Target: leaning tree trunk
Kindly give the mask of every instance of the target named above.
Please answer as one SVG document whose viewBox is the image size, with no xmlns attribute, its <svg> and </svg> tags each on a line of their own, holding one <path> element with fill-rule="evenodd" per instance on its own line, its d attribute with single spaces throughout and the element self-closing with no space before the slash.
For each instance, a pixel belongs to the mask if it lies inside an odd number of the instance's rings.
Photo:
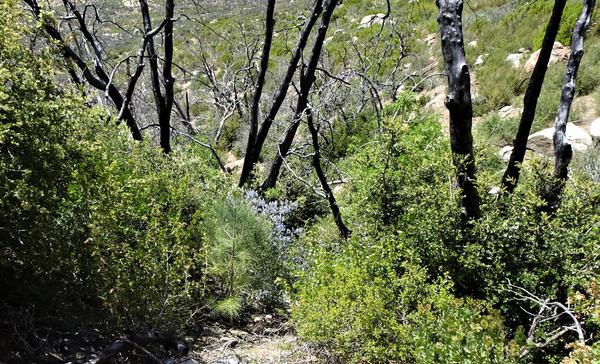
<svg viewBox="0 0 600 364">
<path fill-rule="evenodd" d="M 566 130 L 569 115 L 575 92 L 577 74 L 584 52 L 584 42 L 585 34 L 590 22 L 595 5 L 596 0 L 584 0 L 582 12 L 576 23 L 571 40 L 571 54 L 568 61 L 566 72 L 564 76 L 561 97 L 555 122 L 555 129 L 553 138 L 554 144 L 555 164 L 554 175 L 557 179 L 557 183 L 550 191 L 548 198 L 549 204 L 554 204 L 557 200 L 568 174 L 568 166 L 572 157 L 572 147 L 567 139 Z"/>
<path fill-rule="evenodd" d="M 525 156 L 528 139 L 534 119 L 537 103 L 545 77 L 554 44 L 560 25 L 562 14 L 567 0 L 556 0 L 552 12 L 549 22 L 546 29 L 539 56 L 533 71 L 525 94 L 523 111 L 517 133 L 513 145 L 513 150 L 509 160 L 507 168 L 502 179 L 502 186 L 510 193 L 515 190 L 520 174 L 520 168 Z"/>
<path fill-rule="evenodd" d="M 473 150 L 472 125 L 472 103 L 470 89 L 470 76 L 468 66 L 466 62 L 462 29 L 462 20 L 463 0 L 437 0 L 436 3 L 440 11 L 438 19 L 441 34 L 442 48 L 448 82 L 449 91 L 445 103 L 450 115 L 450 135 L 453 158 L 457 174 L 457 182 L 462 191 L 462 205 L 466 219 L 478 218 L 480 214 L 479 198 L 476 183 L 476 170 Z"/>
<path fill-rule="evenodd" d="M 284 77 L 273 99 L 271 106 L 255 138 L 249 138 L 239 183 L 239 187 L 242 187 L 251 177 L 254 166 L 258 161 L 271 126 L 281 107 L 285 99 L 298 65 L 307 43 L 312 30 L 323 10 L 323 0 L 316 0 L 311 12 L 311 16 L 307 21 L 291 57 Z"/>
<path fill-rule="evenodd" d="M 250 126 L 244 162 L 240 179 L 239 186 L 242 187 L 250 175 L 254 161 L 255 148 L 258 129 L 258 122 L 260 102 L 268 68 L 271 48 L 273 38 L 275 21 L 274 16 L 274 12 L 276 0 L 269 0 L 266 13 L 265 22 L 265 37 L 260 64 L 260 70 L 258 75 L 250 113 Z"/>
<path fill-rule="evenodd" d="M 314 152 L 313 153 L 313 165 L 321 186 L 325 193 L 325 196 L 328 201 L 335 222 L 344 240 L 348 240 L 350 236 L 351 232 L 345 224 L 342 218 L 340 210 L 332 190 L 327 181 L 326 175 L 322 168 L 321 164 L 320 149 L 318 135 L 318 130 L 314 123 L 312 111 L 310 105 L 306 110 L 308 127 L 311 134 L 312 143 Z"/>
<path fill-rule="evenodd" d="M 276 153 L 268 174 L 260 189 L 265 191 L 275 186 L 280 173 L 280 170 L 283 163 L 283 159 L 286 158 L 294 139 L 296 133 L 306 109 L 308 102 L 309 93 L 316 78 L 315 74 L 317 69 L 325 39 L 328 30 L 332 15 L 338 3 L 338 0 L 330 0 L 326 6 L 316 37 L 308 64 L 304 72 L 301 71 L 300 82 L 300 93 L 296 107 L 295 115 L 290 126 L 287 130 L 283 141 L 277 145 Z"/>
</svg>

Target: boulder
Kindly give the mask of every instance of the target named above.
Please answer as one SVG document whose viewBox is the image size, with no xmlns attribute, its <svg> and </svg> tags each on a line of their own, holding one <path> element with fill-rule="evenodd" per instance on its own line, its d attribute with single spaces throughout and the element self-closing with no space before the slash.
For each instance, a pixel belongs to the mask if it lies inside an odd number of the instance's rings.
<svg viewBox="0 0 600 364">
<path fill-rule="evenodd" d="M 510 105 L 507 105 L 500 109 L 498 113 L 501 118 L 513 118 L 518 117 L 520 116 L 522 112 L 522 108 L 516 108 Z"/>
<path fill-rule="evenodd" d="M 509 162 L 513 149 L 514 149 L 512 145 L 508 145 L 510 146 L 505 146 L 500 149 L 498 153 L 499 157 L 505 162 Z M 527 161 L 531 160 L 534 157 L 535 153 L 528 149 L 525 155 L 524 160 Z"/>
<path fill-rule="evenodd" d="M 540 131 L 530 135 L 528 139 L 528 148 L 532 149 L 535 152 L 547 156 L 551 156 L 554 154 L 553 141 L 554 128 L 552 127 Z M 572 123 L 568 123 L 566 133 L 568 142 L 572 145 L 573 150 L 577 152 L 582 152 L 592 145 L 592 138 L 584 129 Z"/>
<path fill-rule="evenodd" d="M 467 47 L 472 48 L 476 48 L 478 46 L 478 42 L 479 41 L 475 40 L 470 42 L 467 44 Z"/>
<path fill-rule="evenodd" d="M 486 53 L 486 54 L 479 55 L 476 59 L 474 65 L 477 66 L 482 64 L 486 61 L 485 60 L 489 54 Z"/>
<path fill-rule="evenodd" d="M 382 13 L 380 13 L 376 14 L 368 15 L 362 18 L 359 25 L 359 28 L 366 28 L 370 27 L 375 24 L 379 24 L 379 25 L 383 24 L 383 21 L 386 15 Z"/>
<path fill-rule="evenodd" d="M 181 84 L 180 88 L 182 92 L 186 92 L 191 88 L 192 82 L 193 81 L 188 81 L 188 82 Z"/>
<path fill-rule="evenodd" d="M 549 62 L 549 66 L 553 65 L 561 61 L 565 61 L 569 58 L 571 51 L 569 47 L 565 47 L 559 42 L 555 42 L 554 44 Z M 532 72 L 538 60 L 541 49 L 533 53 L 525 63 L 524 70 L 528 73 Z"/>
<path fill-rule="evenodd" d="M 597 146 L 598 147 L 600 147 L 600 117 L 599 119 L 595 119 L 591 124 L 589 128 L 589 132 L 592 139 L 593 144 Z"/>
<path fill-rule="evenodd" d="M 218 360 L 210 362 L 213 364 L 240 364 L 245 363 L 236 356 L 231 356 L 233 357 L 227 357 L 218 359 Z"/>
<path fill-rule="evenodd" d="M 230 152 L 228 152 L 227 155 L 225 162 L 225 168 L 230 171 L 239 171 L 243 168 L 244 159 L 237 159 L 235 155 L 234 155 Z"/>
<path fill-rule="evenodd" d="M 440 121 L 441 125 L 448 131 L 449 119 L 449 114 L 447 109 L 445 105 L 445 101 L 447 93 L 445 85 L 440 85 L 430 90 L 422 92 L 421 95 L 425 96 L 429 100 L 425 106 L 425 108 L 432 111 L 437 113 L 441 116 Z"/>
<path fill-rule="evenodd" d="M 512 153 L 513 149 L 513 146 L 504 146 L 504 147 L 500 149 L 499 154 L 500 158 L 505 161 L 508 162 Z"/>
<path fill-rule="evenodd" d="M 514 54 L 510 54 L 506 57 L 505 61 L 511 63 L 513 68 L 518 69 L 521 67 L 521 62 L 523 58 L 523 54 L 519 53 L 512 53 Z"/>
<path fill-rule="evenodd" d="M 497 195 L 501 192 L 501 188 L 497 186 L 492 187 L 488 192 L 491 195 Z"/>
</svg>

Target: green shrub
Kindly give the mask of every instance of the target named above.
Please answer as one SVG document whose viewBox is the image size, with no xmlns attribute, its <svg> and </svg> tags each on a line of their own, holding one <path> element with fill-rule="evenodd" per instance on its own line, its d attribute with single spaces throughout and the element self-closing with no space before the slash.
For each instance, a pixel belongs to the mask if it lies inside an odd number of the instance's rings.
<svg viewBox="0 0 600 364">
<path fill-rule="evenodd" d="M 569 348 L 574 350 L 570 354 L 561 361 L 561 364 L 586 364 L 590 363 L 592 364 L 600 362 L 600 343 L 596 342 L 596 343 L 590 345 L 575 343 L 577 344 L 570 344 Z"/>
<path fill-rule="evenodd" d="M 583 171 L 591 180 L 595 182 L 600 183 L 600 148 L 590 148 L 586 151 L 575 155 L 572 162 L 574 167 L 578 170 Z"/>
<path fill-rule="evenodd" d="M 482 218 L 467 226 L 461 225 L 457 193 L 453 186 L 454 175 L 448 142 L 436 121 L 420 113 L 415 98 L 405 97 L 395 107 L 400 111 L 382 121 L 382 130 L 374 140 L 361 148 L 348 159 L 351 182 L 339 197 L 342 212 L 355 234 L 347 245 L 335 238 L 331 219 L 322 220 L 303 236 L 304 245 L 317 252 L 307 255 L 313 263 L 299 281 L 295 318 L 301 334 L 309 340 L 332 348 L 339 356 L 359 362 L 405 361 L 450 362 L 470 357 L 473 362 L 510 362 L 509 338 L 530 322 L 530 318 L 503 288 L 508 280 L 544 298 L 565 300 L 568 291 L 586 287 L 597 264 L 599 253 L 594 241 L 597 228 L 600 186 L 580 171 L 575 170 L 563 193 L 560 207 L 550 215 L 543 197 L 551 178 L 550 165 L 542 159 L 534 159 L 525 163 L 517 190 L 512 194 L 500 196 L 487 193 L 498 181 L 504 167 L 495 154 L 478 153 L 480 190 L 482 202 Z M 566 354 L 563 345 L 557 343 L 534 358 L 562 357 Z M 415 299 L 413 307 L 401 300 L 405 292 Z M 452 295 L 475 297 L 486 301 L 477 303 Z M 505 320 L 507 337 L 504 336 L 499 312 Z M 414 290 L 408 277 L 418 282 L 419 290 Z M 412 323 L 410 317 L 418 317 L 424 326 Z M 462 332 L 455 327 L 469 327 Z M 491 305 L 500 311 L 488 310 Z"/>
<path fill-rule="evenodd" d="M 492 359 L 483 362 L 503 362 L 504 345 L 501 320 L 484 313 L 483 306 L 454 298 L 449 280 L 441 278 L 455 260 L 453 253 L 459 232 L 454 229 L 459 220 L 456 196 L 448 189 L 442 192 L 447 184 L 447 167 L 452 164 L 447 151 L 448 145 L 436 120 L 418 112 L 419 103 L 413 95 L 403 93 L 397 103 L 391 106 L 383 123 L 383 130 L 376 139 L 360 148 L 352 157 L 352 183 L 341 199 L 344 213 L 356 233 L 347 245 L 333 239 L 335 227 L 330 219 L 322 220 L 304 235 L 309 267 L 301 276 L 292 315 L 297 323 L 299 334 L 309 341 L 331 348 L 336 355 L 354 362 L 411 362 L 432 363 L 463 356 L 476 362 L 483 357 Z M 460 326 L 462 334 L 454 330 Z"/>
<path fill-rule="evenodd" d="M 563 12 L 560 27 L 556 39 L 558 41 L 565 45 L 569 45 L 572 37 L 573 29 L 578 18 L 581 13 L 582 7 L 580 2 L 572 1 L 567 3 Z M 526 17 L 534 16 L 545 13 L 550 14 L 553 4 L 548 2 L 536 2 L 524 6 L 521 16 Z M 545 32 L 545 23 L 544 27 L 540 27 L 534 39 L 534 42 L 536 49 L 541 47 Z"/>
<path fill-rule="evenodd" d="M 462 300 L 454 298 L 451 294 L 440 295 L 429 297 L 432 303 L 421 306 L 415 318 L 417 325 L 416 331 L 414 336 L 416 348 L 416 363 L 517 363 L 516 357 L 506 344 L 506 340 L 501 317 L 498 312 L 489 309 L 479 302 L 466 299 Z"/>
<path fill-rule="evenodd" d="M 214 286 L 209 290 L 213 296 L 215 314 L 233 318 L 237 317 L 244 307 L 278 299 L 277 279 L 282 277 L 283 266 L 271 236 L 272 227 L 268 221 L 254 212 L 244 199 L 238 196 L 230 194 L 224 201 L 220 200 L 215 201 L 206 222 L 209 244 L 206 245 L 206 270 L 207 280 Z"/>
<path fill-rule="evenodd" d="M 445 279 L 429 284 L 424 270 L 410 263 L 395 264 L 393 258 L 375 247 L 364 248 L 365 241 L 354 240 L 342 252 L 335 254 L 321 253 L 316 256 L 315 263 L 300 280 L 292 315 L 297 325 L 298 332 L 304 339 L 332 350 L 333 354 L 351 362 L 361 362 L 376 363 L 380 362 L 423 363 L 458 362 L 489 363 L 508 363 L 509 359 L 505 353 L 502 323 L 497 315 L 488 315 L 480 304 L 457 299 L 450 293 L 451 287 Z"/>
<path fill-rule="evenodd" d="M 525 80 L 526 76 L 523 71 L 514 69 L 510 63 L 505 60 L 508 53 L 496 50 L 490 53 L 485 62 L 480 68 L 476 70 L 475 77 L 477 81 L 477 92 L 473 100 L 474 115 L 481 116 L 493 111 L 497 111 L 503 107 L 512 103 L 514 97 L 520 94 L 525 90 L 526 84 Z"/>
<path fill-rule="evenodd" d="M 18 292 L 49 300 L 49 292 L 67 295 L 69 290 L 64 287 L 65 282 L 77 283 L 70 270 L 77 271 L 77 267 L 72 267 L 73 247 L 71 243 L 73 237 L 78 237 L 79 227 L 68 227 L 58 223 L 61 217 L 60 208 L 69 191 L 69 187 L 80 153 L 75 140 L 69 138 L 70 126 L 81 122 L 100 123 L 100 114 L 83 106 L 82 100 L 68 92 L 62 92 L 53 84 L 52 54 L 47 48 L 34 52 L 25 46 L 27 39 L 34 35 L 24 27 L 31 24 L 31 20 L 18 10 L 14 0 L 0 3 L 0 222 L 0 288 L 4 297 L 9 297 Z"/>
<path fill-rule="evenodd" d="M 201 279 L 205 276 L 203 248 L 211 242 L 198 232 L 205 215 L 209 212 L 208 201 L 224 197 L 217 190 L 222 183 L 215 169 L 207 163 L 207 156 L 175 152 L 167 158 L 157 148 L 138 143 L 132 144 L 125 129 L 99 125 L 83 127 L 79 145 L 83 156 L 69 188 L 69 195 L 64 204 L 65 217 L 64 226 L 82 226 L 82 249 L 75 261 L 86 261 L 90 265 L 83 273 L 92 297 L 99 297 L 115 318 L 159 326 L 166 324 L 178 325 L 185 321 L 195 309 L 201 307 L 207 293 Z"/>
<path fill-rule="evenodd" d="M 492 143 L 497 146 L 511 145 L 516 135 L 520 121 L 520 117 L 507 118 L 505 119 L 501 117 L 496 113 L 492 113 L 483 117 L 480 123 L 475 126 L 475 134 L 476 136 Z"/>
<path fill-rule="evenodd" d="M 483 216 L 470 231 L 458 262 L 461 267 L 462 278 L 455 277 L 457 285 L 462 284 L 483 289 L 479 294 L 488 297 L 499 297 L 498 292 L 507 280 L 536 292 L 539 296 L 552 297 L 564 297 L 569 287 L 580 287 L 585 280 L 582 276 L 586 266 L 594 266 L 599 253 L 592 247 L 594 238 L 590 232 L 598 218 L 599 186 L 580 173 L 576 173 L 567 184 L 563 193 L 560 207 L 554 214 L 549 214 L 542 196 L 550 181 L 550 169 L 544 160 L 535 160 L 529 162 L 524 169 L 516 192 L 501 198 L 488 194 L 482 194 L 483 201 Z M 518 311 L 518 308 L 509 304 L 504 308 Z M 479 183 L 486 183 L 481 178 Z"/>
<path fill-rule="evenodd" d="M 101 110 L 87 107 L 82 99 L 66 89 L 60 90 L 54 84 L 53 55 L 47 47 L 35 46 L 36 52 L 24 46 L 30 36 L 23 28 L 30 19 L 18 10 L 14 1 L 0 4 L 0 182 L 0 278 L 3 300 L 15 304 L 32 304 L 43 310 L 62 309 L 66 314 L 69 307 L 104 308 L 112 322 L 134 326 L 178 328 L 195 316 L 207 315 L 209 307 L 220 307 L 222 312 L 234 317 L 259 295 L 277 295 L 274 282 L 280 266 L 275 263 L 269 225 L 237 197 L 233 206 L 227 201 L 228 181 L 222 176 L 207 150 L 178 145 L 168 157 L 153 145 L 133 141 L 125 125 L 118 125 Z M 227 256 L 228 248 L 237 244 L 235 254 Z"/>
<path fill-rule="evenodd" d="M 584 53 L 578 73 L 578 76 L 576 82 L 576 89 L 577 95 L 587 95 L 592 93 L 600 84 L 600 63 L 597 62 L 600 56 L 600 40 L 597 36 L 592 38 L 593 33 L 590 29 L 584 42 Z"/>
<path fill-rule="evenodd" d="M 441 127 L 434 116 L 419 112 L 419 103 L 415 97 L 405 93 L 390 110 L 394 110 L 382 123 L 382 129 L 378 136 L 355 153 L 349 161 L 349 172 L 353 182 L 347 186 L 347 190 L 340 198 L 340 205 L 346 207 L 344 212 L 349 222 L 357 231 L 363 231 L 373 235 L 391 233 L 398 238 L 414 241 L 414 247 L 422 254 L 425 261 L 431 262 L 431 267 L 442 267 L 449 263 L 450 249 L 459 234 L 453 227 L 459 217 L 456 192 L 447 188 L 448 181 L 451 177 L 452 165 L 448 141 L 442 132 Z"/>
<path fill-rule="evenodd" d="M 367 143 L 370 137 L 377 127 L 377 121 L 375 116 L 370 112 L 365 112 L 360 114 L 354 119 L 346 121 L 339 120 L 334 123 L 333 128 L 330 145 L 331 150 L 329 153 L 331 154 L 331 158 L 338 159 L 343 158 L 360 148 L 363 144 Z"/>
</svg>

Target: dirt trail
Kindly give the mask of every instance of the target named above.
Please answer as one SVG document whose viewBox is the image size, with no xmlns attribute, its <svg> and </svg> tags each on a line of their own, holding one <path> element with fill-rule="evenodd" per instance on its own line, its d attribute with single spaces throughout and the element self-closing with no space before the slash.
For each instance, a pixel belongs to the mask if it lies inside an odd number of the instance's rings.
<svg viewBox="0 0 600 364">
<path fill-rule="evenodd" d="M 282 335 L 266 336 L 261 336 L 237 330 L 229 330 L 221 336 L 204 338 L 199 346 L 199 350 L 192 353 L 193 357 L 202 363 L 213 364 L 249 364 L 253 363 L 280 364 L 297 364 L 320 363 L 312 349 L 300 342 L 294 334 L 288 333 Z"/>
<path fill-rule="evenodd" d="M 317 357 L 317 351 L 297 338 L 290 323 L 284 318 L 268 314 L 261 314 L 254 317 L 241 328 L 232 328 L 217 324 L 206 327 L 203 331 L 201 339 L 195 340 L 189 338 L 192 349 L 191 357 L 201 363 L 212 364 L 249 364 L 253 363 L 280 364 L 296 364 L 323 363 Z"/>
</svg>

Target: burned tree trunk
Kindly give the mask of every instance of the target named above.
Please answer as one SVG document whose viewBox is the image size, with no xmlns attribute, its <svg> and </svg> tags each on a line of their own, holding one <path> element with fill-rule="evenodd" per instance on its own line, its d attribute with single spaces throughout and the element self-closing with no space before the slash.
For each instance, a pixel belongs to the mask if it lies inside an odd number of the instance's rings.
<svg viewBox="0 0 600 364">
<path fill-rule="evenodd" d="M 596 0 L 584 0 L 582 12 L 575 25 L 571 41 L 571 54 L 568 61 L 566 72 L 564 76 L 561 97 L 555 122 L 555 129 L 553 139 L 554 144 L 555 164 L 554 175 L 557 179 L 557 185 L 552 188 L 550 192 L 549 201 L 551 204 L 555 203 L 561 191 L 568 174 L 568 166 L 571 160 L 573 151 L 571 146 L 567 139 L 566 130 L 569 115 L 575 92 L 577 74 L 584 52 L 584 42 L 585 34 L 590 22 L 595 5 Z"/>
<path fill-rule="evenodd" d="M 124 110 L 128 108 L 131 101 L 132 100 L 136 85 L 145 67 L 145 63 L 144 61 L 146 48 L 148 43 L 157 33 L 161 31 L 165 24 L 165 21 L 157 28 L 146 33 L 144 37 L 141 45 L 137 52 L 136 57 L 136 65 L 135 70 L 133 74 L 130 78 L 127 88 L 124 101 L 119 112 L 119 119 L 124 111 Z"/>
<path fill-rule="evenodd" d="M 323 0 L 316 0 L 312 10 L 311 15 L 304 27 L 299 40 L 293 52 L 284 77 L 276 93 L 272 104 L 254 140 L 249 137 L 243 166 L 240 178 L 239 185 L 241 187 L 247 182 L 252 173 L 255 163 L 257 163 L 263 146 L 271 126 L 281 107 L 285 99 L 300 59 L 308 41 L 308 39 L 317 20 L 323 11 Z"/>
<path fill-rule="evenodd" d="M 129 128 L 135 140 L 143 140 L 141 132 L 131 111 L 118 88 L 113 84 L 109 82 L 108 74 L 103 68 L 101 63 L 97 61 L 94 67 L 89 67 L 87 63 L 66 43 L 58 29 L 48 20 L 41 17 L 41 8 L 36 0 L 23 0 L 31 9 L 37 20 L 43 22 L 42 26 L 48 35 L 59 47 L 67 63 L 73 62 L 79 69 L 86 81 L 94 88 L 104 92 L 108 89 L 108 95 L 119 112 L 118 120 L 123 120 Z M 75 70 L 72 66 L 68 66 L 68 72 L 76 84 L 81 82 Z M 80 26 L 85 33 L 90 34 L 85 23 L 80 21 Z M 93 46 L 95 50 L 98 46 Z M 82 18 L 77 17 L 78 21 Z"/>
<path fill-rule="evenodd" d="M 141 139 L 141 134 L 136 133 L 137 125 L 128 107 L 123 107 L 127 105 L 119 89 L 113 84 L 112 79 L 104 67 L 102 56 L 102 48 L 97 40 L 88 27 L 84 18 L 73 2 L 67 0 L 63 0 L 64 6 L 72 12 L 79 25 L 79 28 L 84 38 L 93 50 L 94 58 L 94 69 L 98 79 L 102 82 L 104 87 L 101 90 L 105 92 L 119 110 L 119 117 L 123 117 L 132 131 L 133 135 L 135 139 Z"/>
<path fill-rule="evenodd" d="M 324 10 L 320 26 L 313 47 L 310 59 L 308 65 L 301 71 L 300 84 L 300 91 L 292 123 L 287 130 L 284 139 L 277 147 L 276 154 L 267 177 L 261 186 L 261 190 L 264 191 L 275 186 L 279 175 L 283 160 L 287 155 L 290 149 L 296 133 L 307 107 L 308 101 L 309 93 L 316 78 L 315 74 L 321 54 L 324 42 L 333 12 L 337 6 L 338 0 L 330 0 Z"/>
<path fill-rule="evenodd" d="M 562 179 L 566 179 L 567 175 L 567 169 L 572 156 L 572 147 L 568 142 L 566 136 L 566 127 L 570 110 L 575 93 L 576 80 L 578 71 L 584 52 L 584 42 L 585 34 L 590 22 L 595 5 L 596 0 L 584 0 L 583 8 L 582 12 L 575 25 L 571 42 L 571 54 L 567 65 L 567 69 L 563 80 L 563 84 L 559 106 L 555 123 L 554 141 L 555 163 L 555 169 L 554 173 L 555 177 Z"/>
<path fill-rule="evenodd" d="M 256 140 L 258 129 L 258 122 L 260 102 L 267 72 L 274 30 L 275 21 L 274 16 L 274 12 L 276 0 L 269 0 L 267 7 L 265 23 L 265 39 L 261 56 L 260 69 L 257 80 L 252 105 L 250 112 L 250 126 L 244 164 L 240 179 L 239 186 L 242 187 L 250 175 L 252 167 L 249 163 L 254 164 L 254 157 Z"/>
<path fill-rule="evenodd" d="M 528 84 L 524 99 L 524 106 L 518 130 L 513 145 L 513 150 L 509 160 L 507 168 L 502 179 L 502 185 L 508 193 L 512 193 L 517 185 L 520 174 L 520 165 L 523 161 L 525 156 L 528 139 L 534 119 L 537 103 L 545 77 L 554 44 L 560 25 L 562 14 L 567 0 L 556 0 L 546 30 L 538 60 L 535 66 Z"/>
<path fill-rule="evenodd" d="M 443 54 L 448 82 L 448 94 L 445 103 L 450 115 L 450 135 L 453 158 L 457 174 L 457 182 L 462 192 L 462 205 L 466 219 L 478 218 L 480 214 L 479 198 L 476 183 L 476 170 L 473 150 L 472 125 L 472 103 L 470 89 L 470 75 L 465 56 L 462 28 L 462 20 L 463 0 L 437 0 L 436 4 L 440 11 L 438 21 L 440 29 Z"/>
<path fill-rule="evenodd" d="M 173 49 L 173 26 L 174 4 L 173 0 L 166 0 L 165 13 L 164 38 L 165 53 L 162 74 L 164 89 L 164 95 L 162 90 L 158 65 L 158 58 L 153 39 L 150 38 L 146 45 L 149 58 L 152 88 L 156 106 L 159 126 L 160 130 L 160 145 L 164 152 L 168 154 L 171 150 L 170 142 L 171 128 L 170 120 L 174 97 L 174 79 L 172 75 Z M 152 29 L 151 18 L 147 2 L 146 0 L 139 0 L 145 32 L 146 36 Z"/>
<path fill-rule="evenodd" d="M 314 123 L 312 111 L 309 106 L 306 111 L 308 128 L 311 134 L 313 148 L 314 152 L 312 157 L 313 161 L 313 166 L 326 197 L 330 206 L 334 220 L 344 240 L 348 240 L 350 236 L 351 232 L 347 227 L 343 221 L 342 216 L 336 201 L 334 194 L 327 181 L 327 179 L 321 165 L 321 159 L 319 142 L 318 137 L 318 130 Z"/>
<path fill-rule="evenodd" d="M 172 75 L 173 55 L 173 36 L 174 0 L 166 0 L 165 13 L 165 18 L 166 22 L 164 34 L 164 41 L 165 53 L 163 67 L 163 76 L 165 91 L 164 110 L 164 114 L 160 116 L 159 122 L 160 124 L 160 145 L 165 153 L 169 153 L 171 150 L 170 138 L 171 130 L 171 116 L 174 100 L 174 86 L 175 80 Z"/>
</svg>

